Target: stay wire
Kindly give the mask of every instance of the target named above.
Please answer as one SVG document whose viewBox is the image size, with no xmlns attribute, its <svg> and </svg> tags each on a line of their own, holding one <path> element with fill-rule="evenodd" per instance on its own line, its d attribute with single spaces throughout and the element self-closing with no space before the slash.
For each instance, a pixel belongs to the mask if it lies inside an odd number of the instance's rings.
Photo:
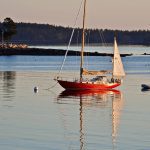
<svg viewBox="0 0 150 150">
<path fill-rule="evenodd" d="M 69 42 L 67 48 L 64 59 L 61 66 L 59 71 L 57 75 L 55 77 L 60 75 L 61 72 L 63 68 L 64 64 L 66 60 L 67 55 L 71 44 L 74 33 L 76 24 L 77 24 L 77 20 L 80 13 L 83 1 L 84 0 L 82 0 L 80 4 L 80 5 L 77 15 L 75 19 L 75 24 L 74 22 L 73 28 Z"/>
<path fill-rule="evenodd" d="M 48 90 L 49 91 L 56 86 L 58 82 L 57 81 L 54 85 L 46 89 L 43 90 Z"/>
<path fill-rule="evenodd" d="M 60 68 L 59 73 L 58 71 L 57 75 L 55 75 L 54 79 L 58 76 L 59 76 L 62 70 L 67 56 L 71 43 L 74 33 L 76 24 L 77 24 L 77 21 L 82 7 L 83 1 L 84 0 L 81 0 L 80 6 L 76 17 L 75 20 L 75 24 L 74 22 L 73 28 L 69 42 L 67 48 L 64 59 Z M 56 82 L 56 83 L 47 89 L 44 90 L 49 90 L 53 88 L 57 85 L 58 82 Z"/>
</svg>

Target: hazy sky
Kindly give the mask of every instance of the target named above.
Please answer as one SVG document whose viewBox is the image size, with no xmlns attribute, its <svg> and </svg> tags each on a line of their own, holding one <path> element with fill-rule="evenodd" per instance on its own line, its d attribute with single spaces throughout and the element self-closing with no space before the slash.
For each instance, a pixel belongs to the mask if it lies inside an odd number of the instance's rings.
<svg viewBox="0 0 150 150">
<path fill-rule="evenodd" d="M 126 29 L 132 30 L 139 29 L 150 29 L 150 0 L 87 0 L 87 17 L 86 26 L 89 28 L 96 28 L 121 29 L 125 30 Z M 81 0 L 0 0 L 0 21 L 3 22 L 4 18 L 8 17 L 12 18 L 15 22 L 28 22 L 45 23 L 58 25 L 69 26 L 73 26 L 75 18 L 81 2 Z M 81 28 L 81 20 L 79 20 L 77 25 Z M 81 14 L 79 17 L 82 18 Z"/>
</svg>

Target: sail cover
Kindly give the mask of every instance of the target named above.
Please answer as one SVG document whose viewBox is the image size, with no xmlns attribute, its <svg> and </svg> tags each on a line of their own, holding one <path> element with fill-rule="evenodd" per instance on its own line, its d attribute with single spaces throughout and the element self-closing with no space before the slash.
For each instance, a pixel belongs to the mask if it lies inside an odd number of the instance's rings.
<svg viewBox="0 0 150 150">
<path fill-rule="evenodd" d="M 102 75 L 112 73 L 112 71 L 108 70 L 104 70 L 96 71 L 92 70 L 94 71 L 88 71 L 90 70 L 83 69 L 82 72 L 83 75 Z"/>
<path fill-rule="evenodd" d="M 114 40 L 114 51 L 113 66 L 113 77 L 124 77 L 125 75 L 125 74 L 122 62 L 119 51 L 116 40 L 116 37 Z"/>
</svg>

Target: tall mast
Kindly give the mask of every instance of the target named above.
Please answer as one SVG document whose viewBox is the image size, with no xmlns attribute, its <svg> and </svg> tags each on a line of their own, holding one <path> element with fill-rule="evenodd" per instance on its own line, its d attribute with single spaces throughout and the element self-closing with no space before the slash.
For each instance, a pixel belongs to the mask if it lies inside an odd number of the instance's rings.
<svg viewBox="0 0 150 150">
<path fill-rule="evenodd" d="M 80 82 L 82 80 L 83 66 L 83 57 L 85 42 L 85 24 L 86 10 L 86 0 L 84 0 L 84 6 L 83 19 L 83 23 L 82 36 L 82 43 L 81 52 L 81 56 L 80 69 Z"/>
</svg>

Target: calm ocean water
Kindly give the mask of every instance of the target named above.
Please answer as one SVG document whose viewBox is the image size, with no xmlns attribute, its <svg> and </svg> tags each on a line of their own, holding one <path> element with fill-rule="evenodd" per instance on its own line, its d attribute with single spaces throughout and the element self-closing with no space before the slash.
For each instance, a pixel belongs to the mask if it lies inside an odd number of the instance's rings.
<svg viewBox="0 0 150 150">
<path fill-rule="evenodd" d="M 61 65 L 63 57 L 59 56 L 18 56 L 0 57 L 0 138 L 0 149 L 5 150 L 146 150 L 150 149 L 150 116 L 150 91 L 141 91 L 141 83 L 150 83 L 150 56 L 135 55 L 130 57 L 124 57 L 123 61 L 127 75 L 124 81 L 123 85 L 112 91 L 100 91 L 96 93 L 74 92 L 68 93 L 53 80 Z M 93 69 L 111 69 L 111 57 L 84 57 L 89 60 L 86 66 Z M 79 57 L 68 57 L 63 72 L 67 76 L 77 76 L 78 74 Z M 36 85 L 40 88 L 36 94 L 33 90 Z M 54 85 L 55 85 L 51 90 L 50 87 Z"/>
</svg>

